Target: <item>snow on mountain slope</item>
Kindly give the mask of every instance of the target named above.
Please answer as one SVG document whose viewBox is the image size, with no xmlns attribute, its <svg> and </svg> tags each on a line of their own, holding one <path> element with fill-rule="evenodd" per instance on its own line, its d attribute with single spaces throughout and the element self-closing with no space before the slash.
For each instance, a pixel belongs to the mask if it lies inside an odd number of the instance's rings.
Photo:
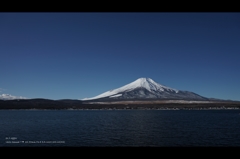
<svg viewBox="0 0 240 159">
<path fill-rule="evenodd" d="M 8 100 L 21 99 L 28 99 L 26 97 L 18 96 L 13 96 L 9 94 L 2 94 L 1 96 L 0 94 L 0 99 L 3 100 Z"/>
<path fill-rule="evenodd" d="M 138 88 L 144 88 L 150 92 L 154 94 L 156 92 L 164 92 L 164 91 L 176 93 L 180 92 L 176 89 L 175 89 L 161 85 L 162 84 L 157 83 L 150 78 L 140 78 L 126 85 L 116 89 L 109 91 L 106 92 L 94 97 L 90 98 L 85 98 L 81 100 L 90 100 L 102 98 L 107 97 L 116 97 L 121 96 L 121 93 L 124 92 L 128 92 Z"/>
</svg>

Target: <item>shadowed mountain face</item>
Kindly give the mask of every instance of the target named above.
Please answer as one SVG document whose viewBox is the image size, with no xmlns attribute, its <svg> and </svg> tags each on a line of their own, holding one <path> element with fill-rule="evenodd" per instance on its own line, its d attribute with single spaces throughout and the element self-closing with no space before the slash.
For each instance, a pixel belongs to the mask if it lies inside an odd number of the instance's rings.
<svg viewBox="0 0 240 159">
<path fill-rule="evenodd" d="M 139 78 L 133 82 L 121 87 L 101 94 L 95 97 L 82 99 L 84 101 L 114 101 L 118 100 L 122 101 L 127 100 L 166 100 L 170 99 L 183 100 L 208 100 L 208 98 L 204 97 L 192 92 L 179 90 L 168 87 L 162 85 L 157 83 L 151 79 L 149 78 Z"/>
</svg>

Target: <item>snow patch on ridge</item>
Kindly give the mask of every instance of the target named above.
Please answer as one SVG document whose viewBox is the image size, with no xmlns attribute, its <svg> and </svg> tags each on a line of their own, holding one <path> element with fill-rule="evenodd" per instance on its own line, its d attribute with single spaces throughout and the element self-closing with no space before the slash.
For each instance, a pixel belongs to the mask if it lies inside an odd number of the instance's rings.
<svg viewBox="0 0 240 159">
<path fill-rule="evenodd" d="M 122 94 L 119 94 L 111 96 L 109 98 L 117 97 L 122 96 Z"/>
<path fill-rule="evenodd" d="M 26 97 L 18 96 L 13 96 L 9 94 L 2 94 L 1 96 L 0 94 L 0 99 L 5 100 L 9 100 L 22 99 L 28 99 Z"/>
</svg>

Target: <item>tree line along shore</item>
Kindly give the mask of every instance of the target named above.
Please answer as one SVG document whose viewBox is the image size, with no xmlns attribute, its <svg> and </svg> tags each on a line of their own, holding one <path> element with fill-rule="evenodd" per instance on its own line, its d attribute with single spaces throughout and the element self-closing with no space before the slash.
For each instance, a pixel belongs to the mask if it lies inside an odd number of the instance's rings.
<svg viewBox="0 0 240 159">
<path fill-rule="evenodd" d="M 122 103 L 114 104 L 96 104 L 98 103 L 92 104 L 82 103 L 81 101 L 75 100 L 42 100 L 36 99 L 38 100 L 12 100 L 8 101 L 0 100 L 0 110 L 15 109 L 52 109 L 56 110 L 65 109 L 240 109 L 240 102 L 223 102 L 201 103 L 163 103 L 165 102 L 159 103 L 147 103 L 149 104 L 144 103 L 142 104 L 138 102 L 136 105 L 136 103 L 132 103 L 128 104 L 127 103 L 121 104 Z"/>
</svg>

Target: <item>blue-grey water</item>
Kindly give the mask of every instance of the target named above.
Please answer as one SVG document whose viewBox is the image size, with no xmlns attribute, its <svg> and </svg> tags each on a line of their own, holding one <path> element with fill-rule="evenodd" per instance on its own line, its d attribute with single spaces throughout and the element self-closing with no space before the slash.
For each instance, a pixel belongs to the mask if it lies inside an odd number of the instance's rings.
<svg viewBox="0 0 240 159">
<path fill-rule="evenodd" d="M 25 147 L 41 146 L 60 147 L 58 146 L 75 147 L 89 146 L 98 147 L 116 147 L 114 146 L 135 147 L 143 146 L 152 147 L 161 147 L 204 146 L 221 146 L 240 146 L 240 110 L 0 110 L 0 146 L 5 147 L 14 147 L 18 146 Z"/>
</svg>

